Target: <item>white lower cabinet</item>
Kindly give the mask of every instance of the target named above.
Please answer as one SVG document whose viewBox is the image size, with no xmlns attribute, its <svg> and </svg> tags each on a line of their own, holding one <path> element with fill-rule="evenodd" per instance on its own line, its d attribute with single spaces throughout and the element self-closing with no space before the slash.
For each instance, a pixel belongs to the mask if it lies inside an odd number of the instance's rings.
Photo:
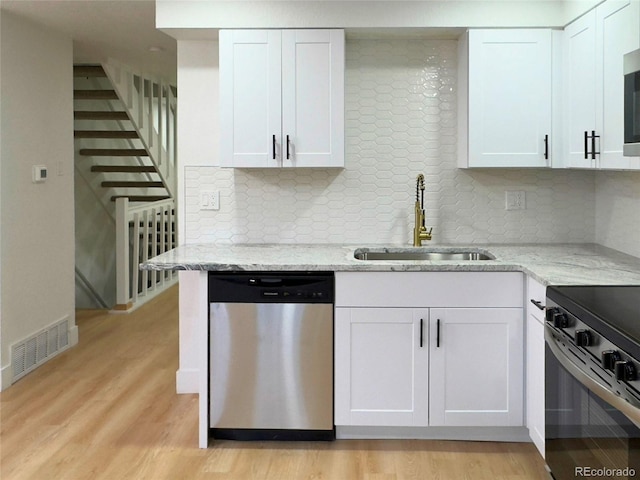
<svg viewBox="0 0 640 480">
<path fill-rule="evenodd" d="M 426 309 L 395 308 L 336 308 L 336 325 L 335 336 L 336 356 L 335 389 L 336 395 L 335 420 L 338 425 L 426 426 L 428 422 L 428 341 L 427 336 L 429 313 Z"/>
<path fill-rule="evenodd" d="M 516 308 L 493 309 L 489 308 L 457 308 L 437 309 L 430 309 L 430 360 L 429 389 L 430 393 L 429 422 L 430 426 L 520 426 L 523 422 L 523 385 L 522 381 L 523 351 L 522 309 Z"/>
<path fill-rule="evenodd" d="M 527 298 L 529 302 L 527 306 L 526 331 L 526 423 L 529 432 L 529 436 L 543 457 L 545 453 L 545 367 L 544 308 L 546 301 L 546 287 L 529 277 L 527 283 Z"/>
<path fill-rule="evenodd" d="M 335 422 L 337 426 L 401 427 L 502 427 L 523 426 L 523 275 L 517 273 L 475 272 L 381 273 L 345 272 L 336 274 L 335 344 Z"/>
</svg>

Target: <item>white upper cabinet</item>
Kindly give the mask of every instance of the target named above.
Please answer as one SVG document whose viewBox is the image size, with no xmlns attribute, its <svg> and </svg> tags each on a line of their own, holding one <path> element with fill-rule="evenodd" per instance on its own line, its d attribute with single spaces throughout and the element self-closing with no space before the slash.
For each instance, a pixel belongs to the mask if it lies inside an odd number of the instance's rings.
<svg viewBox="0 0 640 480">
<path fill-rule="evenodd" d="M 221 166 L 236 167 L 344 167 L 344 30 L 320 30 L 223 30 L 219 31 L 220 62 Z"/>
<path fill-rule="evenodd" d="M 284 30 L 282 36 L 282 65 L 283 69 L 282 84 L 283 125 L 284 147 L 283 166 L 300 167 L 325 166 L 339 167 L 344 165 L 344 32 L 340 30 Z M 287 154 L 287 140 L 290 146 Z"/>
<path fill-rule="evenodd" d="M 219 32 L 220 59 L 221 156 L 221 166 L 261 167 L 280 166 L 279 158 L 272 151 L 277 142 L 281 143 L 281 33 L 277 31 L 237 31 L 232 30 Z"/>
<path fill-rule="evenodd" d="M 546 29 L 473 29 L 460 39 L 459 50 L 459 166 L 463 168 L 472 167 L 546 167 L 551 165 L 552 119 L 552 30 Z"/>
<path fill-rule="evenodd" d="M 636 0 L 608 0 L 567 26 L 564 31 L 564 70 L 563 74 L 565 161 L 566 167 L 613 169 L 628 169 L 632 167 L 632 158 L 622 156 L 623 136 L 623 55 L 640 47 L 640 3 Z"/>
</svg>

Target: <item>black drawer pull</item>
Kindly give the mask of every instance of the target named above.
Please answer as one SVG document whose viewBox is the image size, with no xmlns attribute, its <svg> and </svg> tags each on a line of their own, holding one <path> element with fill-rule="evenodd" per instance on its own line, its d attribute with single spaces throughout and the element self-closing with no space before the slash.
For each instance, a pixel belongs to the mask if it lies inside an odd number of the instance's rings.
<svg viewBox="0 0 640 480">
<path fill-rule="evenodd" d="M 530 302 L 534 305 L 539 309 L 541 310 L 545 310 L 545 307 L 540 303 L 542 302 L 532 299 L 530 299 Z"/>
</svg>

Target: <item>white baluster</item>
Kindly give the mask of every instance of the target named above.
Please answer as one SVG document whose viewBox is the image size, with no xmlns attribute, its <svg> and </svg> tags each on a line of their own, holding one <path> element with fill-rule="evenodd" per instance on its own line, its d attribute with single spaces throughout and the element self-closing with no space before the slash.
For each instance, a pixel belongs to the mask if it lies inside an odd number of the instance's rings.
<svg viewBox="0 0 640 480">
<path fill-rule="evenodd" d="M 139 275 L 140 243 L 140 221 L 138 212 L 133 213 L 133 245 L 132 249 L 133 257 L 133 262 L 131 272 L 132 300 L 133 304 L 137 301 L 139 289 L 138 283 Z"/>
</svg>

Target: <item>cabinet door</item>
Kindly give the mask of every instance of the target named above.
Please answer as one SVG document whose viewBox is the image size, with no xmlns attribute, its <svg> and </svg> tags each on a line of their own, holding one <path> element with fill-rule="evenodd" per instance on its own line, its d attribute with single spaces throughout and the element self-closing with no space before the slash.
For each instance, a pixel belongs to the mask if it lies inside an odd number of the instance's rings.
<svg viewBox="0 0 640 480">
<path fill-rule="evenodd" d="M 589 134 L 596 129 L 595 99 L 596 95 L 596 24 L 595 11 L 592 10 L 565 28 L 563 37 L 565 66 L 563 79 L 564 105 L 564 125 L 565 163 L 567 167 L 595 168 L 596 162 L 587 152 L 592 152 L 590 140 L 585 143 L 585 131 Z"/>
<path fill-rule="evenodd" d="M 527 297 L 529 301 L 527 308 L 528 312 L 526 323 L 526 398 L 527 426 L 531 438 L 541 455 L 545 456 L 545 351 L 544 328 L 544 311 L 530 301 L 536 301 L 543 309 L 546 302 L 546 288 L 529 277 L 527 285 Z"/>
<path fill-rule="evenodd" d="M 551 120 L 552 64 L 551 29 L 494 29 L 490 30 L 470 30 L 469 35 L 469 167 L 544 167 L 550 164 L 544 153 L 550 151 Z"/>
<path fill-rule="evenodd" d="M 219 35 L 220 61 L 220 116 L 221 166 L 246 167 L 277 167 L 281 165 L 281 32 L 276 30 L 220 30 Z"/>
<path fill-rule="evenodd" d="M 622 148 L 624 141 L 624 112 L 623 93 L 624 89 L 623 70 L 623 55 L 640 47 L 640 2 L 627 0 L 610 0 L 600 5 L 596 10 L 597 37 L 596 42 L 596 56 L 598 64 L 596 91 L 600 94 L 596 99 L 596 130 L 600 136 L 599 149 L 599 168 L 631 169 L 631 159 L 622 155 Z"/>
<path fill-rule="evenodd" d="M 344 30 L 283 30 L 282 46 L 283 156 L 283 167 L 337 167 L 344 166 Z"/>
<path fill-rule="evenodd" d="M 523 309 L 470 309 L 430 309 L 430 400 L 429 417 L 431 426 L 523 426 Z"/>
<path fill-rule="evenodd" d="M 335 425 L 410 426 L 426 426 L 428 422 L 428 310 L 393 308 L 337 308 L 335 319 Z"/>
</svg>

